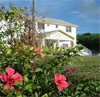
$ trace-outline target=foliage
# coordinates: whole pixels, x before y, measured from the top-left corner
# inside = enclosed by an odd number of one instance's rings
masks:
[[[40,96],[47,95],[46,97],[51,96],[53,97],[58,96],[66,97],[67,96],[78,96],[85,95],[85,97],[88,96],[95,96],[99,95],[98,92],[98,81],[94,82],[94,81],[92,82],[96,84],[96,86],[93,85],[93,89],[91,89],[91,82],[86,80],[79,80],[77,76],[70,76],[66,74],[64,74],[64,71],[59,71],[59,66],[64,66],[64,64],[66,64],[66,62],[65,58],[69,58],[65,56],[58,56],[54,58],[47,63],[49,64],[45,64],[41,61],[45,61],[43,59],[39,59],[39,56],[37,56],[37,52],[35,52],[35,46],[33,47],[25,46],[24,43],[22,47],[17,47],[17,45],[14,46],[18,48],[14,48],[13,46],[9,47],[4,47],[2,50],[2,52],[0,55],[1,60],[0,65],[1,68],[0,73],[4,72],[4,69],[7,67],[12,67],[19,73],[23,76],[24,80],[23,82],[17,82],[17,83],[13,85],[15,89],[8,94],[8,93],[2,90],[3,86],[2,86],[3,84],[1,82],[1,89],[0,89],[2,93],[1,95],[4,96],[15,96],[13,95],[22,96],[34,96],[39,95],[36,97]],[[57,73],[57,72],[66,76],[67,80],[65,81],[67,81],[69,85],[68,89],[65,89],[64,87],[63,91],[59,92],[54,82],[54,74]],[[30,64],[31,62],[32,60],[35,64],[35,66]],[[89,90],[83,90],[89,86]],[[19,84],[22,88],[20,91],[19,86]],[[34,72],[32,72],[32,67],[34,70]],[[82,84],[82,86],[81,88],[80,84]],[[15,92],[16,90],[17,92],[17,93]],[[95,90],[96,92],[94,93]],[[89,93],[92,92],[91,94]],[[17,49],[17,53],[16,51]],[[15,54],[14,52],[15,50]],[[65,63],[63,62],[65,61]],[[4,49],[5,48],[5,51]],[[79,85],[79,88],[78,86]],[[96,90],[95,89],[96,87]]]
[[[70,76],[67,74],[66,73],[66,77],[68,81],[69,85],[69,87],[64,89],[60,95],[62,97],[95,97],[93,96],[98,97],[100,96],[99,92],[100,90],[99,84],[100,86],[100,84],[99,80],[95,81],[92,79],[88,79],[85,77],[83,77],[79,76],[81,77],[77,76]]]
[[[4,69],[7,67],[11,67],[13,68],[24,77],[24,81],[22,85],[21,84],[22,90],[21,92],[21,89],[18,93],[18,95],[20,91],[21,93],[21,95],[26,95],[31,96],[36,93],[35,92],[39,93],[39,95],[41,95],[45,93],[49,94],[49,92],[53,91],[54,85],[54,74],[58,71],[57,69],[58,67],[56,66],[61,65],[62,60],[62,56],[60,56],[55,59],[57,61],[54,63],[45,65],[40,62],[44,59],[38,59],[39,57],[38,50],[36,50],[36,46],[34,45],[33,47],[27,46],[26,47],[23,43],[22,47],[20,47],[19,48],[18,43],[16,39],[16,44],[14,45],[9,46],[11,47],[3,45],[1,49],[0,59],[1,59],[0,65],[1,69],[0,68],[0,73],[4,72]],[[33,66],[31,65],[31,61],[35,62],[35,66]],[[14,88],[15,86],[15,92],[18,87],[18,85],[17,87],[15,83]],[[56,50],[53,51],[53,48],[52,51],[52,52],[57,54]],[[45,50],[42,49],[42,52],[47,51],[48,52],[45,48]],[[39,62],[38,62],[34,59],[37,58]],[[34,70],[34,72],[32,72],[32,67]],[[67,52],[67,50],[65,50],[65,52]],[[68,53],[65,53],[65,55],[66,54]],[[51,93],[50,95],[52,95]],[[63,52],[64,53],[64,50]],[[46,88],[43,88],[44,87]]]
[[[78,35],[77,36],[78,43],[80,43],[87,47],[88,48],[94,52],[92,53],[99,53],[100,47],[100,34],[94,34],[84,33],[86,34]]]

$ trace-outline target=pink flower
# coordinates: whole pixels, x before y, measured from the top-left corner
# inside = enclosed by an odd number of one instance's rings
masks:
[[[67,69],[64,71],[65,73],[73,75],[76,70],[76,68],[70,68],[68,69]]]
[[[39,50],[39,48],[37,48],[33,51],[36,51],[38,55],[39,54],[43,59],[44,57],[42,52],[38,52]]]
[[[30,62],[31,66],[33,66],[34,68],[35,64],[36,63],[31,62],[31,64]]]
[[[31,66],[33,66],[34,68],[35,64],[36,63],[31,62],[31,64],[30,62]],[[34,72],[34,69],[32,69],[32,72]]]
[[[32,72],[34,72],[34,69],[32,69]]]
[[[63,72],[68,73],[71,71],[71,68],[70,68],[68,69],[67,69]]]
[[[37,48],[33,51],[39,51],[39,48]]]
[[[42,58],[44,58],[43,53],[39,52],[36,52],[41,55]]]
[[[64,80],[66,80],[66,77],[64,75],[60,75],[60,76],[57,74],[55,74],[55,78],[54,83],[55,81],[56,85],[59,85],[57,87],[59,91],[63,90],[64,87],[68,87],[68,83]]]
[[[12,68],[8,67],[4,70],[9,74],[7,75],[3,73],[0,74],[0,80],[1,78],[2,82],[6,82],[4,85],[4,90],[9,89],[13,90],[14,88],[15,87],[11,85],[14,84],[18,81],[23,81],[23,77],[18,73],[14,74],[15,70]]]

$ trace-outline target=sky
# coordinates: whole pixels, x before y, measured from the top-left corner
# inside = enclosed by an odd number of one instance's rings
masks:
[[[100,0],[36,0],[36,12],[37,16],[41,16],[51,18],[60,19],[71,23],[80,26],[77,29],[77,34],[81,34],[88,33],[88,32],[93,34],[98,33],[100,33]],[[7,9],[9,5],[9,2],[15,6],[19,8],[19,7],[23,6],[22,7],[26,6],[28,9],[32,8],[32,0],[0,0],[0,3],[4,4],[6,7]]]

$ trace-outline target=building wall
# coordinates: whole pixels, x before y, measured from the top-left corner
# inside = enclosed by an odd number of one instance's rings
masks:
[[[48,32],[57,30],[61,30],[73,37],[75,38],[73,41],[74,43],[75,46],[76,44],[76,31],[76,27],[71,27],[71,32],[66,32],[66,26],[64,26],[58,25],[58,28],[56,28],[56,25],[51,24],[50,23],[48,27],[48,24],[44,24],[45,28],[44,26],[45,29],[40,31],[47,33],[45,32]]]

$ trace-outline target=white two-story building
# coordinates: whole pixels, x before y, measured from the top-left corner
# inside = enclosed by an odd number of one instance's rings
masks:
[[[52,45],[54,42],[55,44],[56,48],[57,47],[61,46],[66,49],[70,47],[72,47],[72,42],[73,42],[75,46],[76,44],[76,29],[78,26],[65,21],[59,19],[55,19],[42,17],[36,17],[36,28],[37,32],[43,33],[45,34],[45,38],[38,38],[37,41],[38,44],[42,44],[43,46],[47,45],[48,47]],[[29,18],[31,18],[30,16]]]

